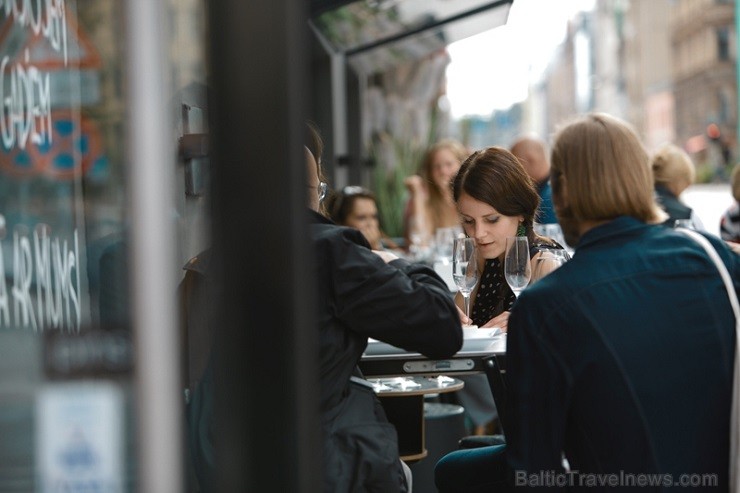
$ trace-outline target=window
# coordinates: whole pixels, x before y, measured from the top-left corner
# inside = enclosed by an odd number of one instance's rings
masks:
[[[727,27],[722,27],[717,29],[717,49],[718,59],[722,61],[726,61],[730,59],[729,31]]]

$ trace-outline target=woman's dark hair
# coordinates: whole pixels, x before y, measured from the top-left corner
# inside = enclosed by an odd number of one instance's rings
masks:
[[[342,225],[346,225],[346,220],[352,211],[354,206],[355,201],[359,198],[363,198],[370,199],[376,202],[375,196],[370,190],[357,186],[347,186],[340,190],[331,193],[326,202],[326,209],[329,216],[335,223]]]
[[[490,205],[498,212],[506,216],[524,216],[523,224],[526,229],[527,235],[531,243],[537,237],[533,230],[533,225],[540,201],[539,196],[531,179],[518,159],[506,149],[498,147],[491,147],[475,152],[465,160],[452,183],[453,197],[456,203],[460,197],[464,193],[477,200]]]

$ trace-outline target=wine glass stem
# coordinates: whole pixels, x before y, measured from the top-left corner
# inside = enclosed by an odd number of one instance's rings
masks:
[[[470,317],[470,295],[468,294],[463,294],[465,313],[465,314],[469,319]]]

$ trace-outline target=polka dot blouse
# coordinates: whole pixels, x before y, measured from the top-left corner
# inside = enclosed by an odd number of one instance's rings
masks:
[[[500,260],[496,258],[486,260],[474,303],[471,312],[471,317],[475,325],[482,326],[492,318],[506,311],[510,310],[516,298],[505,280]],[[554,248],[550,245],[539,243],[529,248],[531,258],[540,250]]]

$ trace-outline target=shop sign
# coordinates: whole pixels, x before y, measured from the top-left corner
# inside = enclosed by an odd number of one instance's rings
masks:
[[[65,492],[69,493],[96,492],[116,493],[123,491],[124,437],[125,422],[123,414],[124,404],[123,392],[117,384],[101,382],[81,382],[48,385],[41,390],[36,401],[36,465],[39,487],[37,491],[48,493]]]

